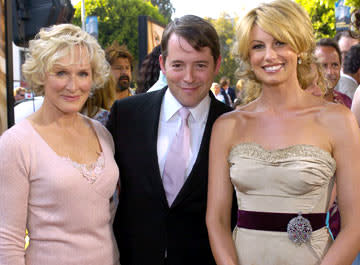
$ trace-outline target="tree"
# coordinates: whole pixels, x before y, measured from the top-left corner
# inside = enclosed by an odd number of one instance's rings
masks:
[[[222,76],[226,76],[230,78],[232,85],[236,83],[237,79],[235,76],[235,72],[238,66],[232,53],[232,48],[234,44],[235,40],[235,31],[236,19],[231,18],[229,14],[223,12],[218,19],[207,18],[208,21],[213,24],[219,36],[222,60],[222,63],[220,68],[219,73],[216,79],[218,81]]]
[[[354,8],[352,9],[356,9],[360,8],[360,0],[345,0],[345,5]],[[329,6],[335,6],[335,3],[339,0],[323,0],[323,2]]]
[[[353,8],[354,9],[359,9],[360,7],[360,0],[347,0],[346,2],[345,0],[345,5]]]
[[[160,13],[164,16],[168,23],[169,22],[170,22],[172,14],[175,12],[175,9],[172,4],[170,0],[151,0],[152,5],[158,7]]]
[[[166,20],[163,15],[160,14],[158,9],[149,2],[141,0],[86,0],[85,8],[87,16],[97,16],[98,18],[99,38],[98,39],[100,44],[105,48],[111,44],[115,39],[121,44],[125,44],[136,60],[138,60],[138,34],[142,34],[138,30],[138,15],[145,15],[150,17],[163,24],[166,24]],[[77,25],[81,25],[81,3],[79,2],[76,6],[73,23]]]
[[[331,37],[335,37],[334,36],[336,32],[335,25],[335,0],[296,0],[296,2],[303,6],[308,13],[311,19],[314,29],[316,39]]]
[[[303,6],[310,16],[312,21],[315,32],[316,39],[327,37],[334,37],[336,32],[335,25],[335,3],[339,0],[296,0],[296,2]],[[351,7],[353,11],[360,8],[360,0],[345,0],[345,5]]]

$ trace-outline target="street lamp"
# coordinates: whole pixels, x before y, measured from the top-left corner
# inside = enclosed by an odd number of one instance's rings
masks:
[[[81,14],[82,30],[86,31],[85,30],[85,0],[81,0]]]

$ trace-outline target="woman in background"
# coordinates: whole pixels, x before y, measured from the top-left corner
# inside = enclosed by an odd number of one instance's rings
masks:
[[[91,118],[99,121],[105,126],[109,116],[110,109],[116,98],[116,82],[113,76],[110,74],[109,78],[103,87],[97,89],[89,96],[82,109],[81,113]]]
[[[119,257],[111,226],[110,199],[114,193],[119,173],[114,158],[114,145],[110,134],[100,123],[79,114],[91,91],[103,86],[110,73],[110,67],[106,61],[104,52],[94,38],[75,25],[64,24],[42,29],[30,44],[29,53],[23,66],[23,73],[27,82],[31,88],[44,94],[44,102],[39,110],[4,133],[0,141],[0,264],[23,265],[27,264],[46,265],[64,265],[93,264],[111,265],[118,264]],[[30,243],[28,249],[24,249],[25,228],[29,231]]]
[[[243,74],[261,87],[260,97],[236,111],[225,114],[216,121],[213,127],[210,148],[208,201],[206,218],[211,246],[217,265],[279,265],[351,264],[360,248],[360,228],[358,224],[360,217],[360,166],[357,161],[360,156],[360,134],[354,116],[345,106],[328,102],[303,90],[303,80],[311,71],[315,43],[311,22],[306,12],[297,4],[290,0],[277,0],[252,9],[241,21],[238,28],[238,51],[241,58],[249,66]],[[341,231],[333,244],[325,222],[335,175],[337,182],[337,194],[342,223]],[[230,214],[234,187],[239,205],[237,226],[231,237],[230,224]]]
[[[140,68],[138,77],[137,78],[137,85],[136,94],[139,94],[147,92],[148,90],[154,86],[154,85],[159,79],[161,71],[160,66],[159,57],[161,54],[161,46],[159,45],[155,47],[154,47],[152,51],[146,56]],[[165,85],[158,88],[159,89],[163,88],[166,84]]]

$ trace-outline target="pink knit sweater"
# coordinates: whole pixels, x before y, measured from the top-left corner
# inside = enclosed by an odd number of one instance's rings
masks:
[[[118,263],[119,256],[112,229],[109,198],[113,195],[119,174],[117,166],[113,158],[114,144],[111,135],[98,121],[92,121],[104,154],[105,164],[101,174],[92,185],[71,162],[56,154],[34,129],[28,120],[24,120],[5,132],[0,138],[0,265],[7,265],[97,265],[113,265]],[[24,239],[26,226],[29,230],[30,242],[28,249],[24,251]]]

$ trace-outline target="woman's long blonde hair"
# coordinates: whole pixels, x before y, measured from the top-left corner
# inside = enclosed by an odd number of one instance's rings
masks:
[[[92,118],[98,113],[100,109],[104,109],[109,111],[112,105],[116,99],[116,82],[113,76],[111,75],[110,75],[108,80],[105,84],[104,87],[97,89],[89,96],[82,109],[81,112]]]

